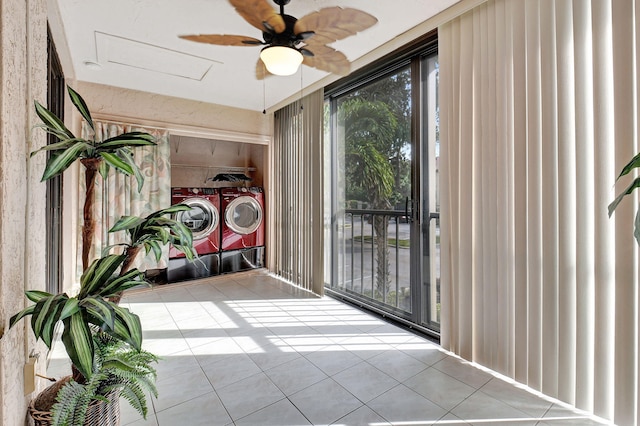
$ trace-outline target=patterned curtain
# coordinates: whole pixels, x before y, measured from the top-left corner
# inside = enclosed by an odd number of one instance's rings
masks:
[[[115,244],[127,242],[126,232],[109,233],[108,231],[121,216],[132,215],[143,217],[157,210],[169,207],[171,203],[170,186],[171,186],[169,133],[165,130],[143,128],[136,126],[94,121],[96,132],[96,139],[103,140],[125,132],[136,131],[145,131],[156,137],[157,146],[147,146],[134,149],[135,162],[140,168],[145,180],[142,189],[138,193],[136,179],[132,176],[126,176],[111,169],[105,181],[99,175],[96,180],[96,197],[94,211],[97,225],[90,256],[92,260],[100,257],[104,248]],[[82,264],[81,259],[82,243],[81,239],[82,211],[85,195],[84,169],[81,165],[81,177],[79,181],[79,208],[77,258],[78,278],[81,274]],[[166,268],[168,263],[168,246],[163,249],[162,259],[157,263],[152,253],[147,256],[140,254],[133,266],[141,270]],[[84,125],[82,137],[88,137],[91,129]],[[120,247],[111,249],[111,252],[122,252]]]

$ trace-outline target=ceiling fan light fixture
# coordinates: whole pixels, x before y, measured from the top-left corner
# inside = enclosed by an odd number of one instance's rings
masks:
[[[295,74],[303,60],[303,55],[297,50],[293,48],[285,46],[270,46],[263,49],[260,54],[260,57],[267,69],[272,74],[282,76],[287,76]]]

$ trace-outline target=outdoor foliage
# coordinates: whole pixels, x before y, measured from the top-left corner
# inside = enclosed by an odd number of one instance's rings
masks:
[[[399,205],[404,205],[406,199],[411,196],[410,127],[411,120],[410,89],[410,71],[405,69],[356,90],[340,98],[338,104],[338,127],[342,129],[343,141],[345,200],[349,205],[358,200],[368,209],[383,210],[395,209]],[[389,291],[389,249],[387,243],[389,222],[384,216],[377,215],[373,217],[376,247],[376,288],[374,297],[384,301]]]

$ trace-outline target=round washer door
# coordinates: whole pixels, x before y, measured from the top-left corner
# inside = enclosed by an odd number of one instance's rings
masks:
[[[215,230],[219,223],[219,214],[218,210],[212,203],[205,199],[201,198],[190,198],[181,202],[191,207],[190,211],[183,211],[176,213],[175,219],[189,228],[192,232],[194,240],[204,239]]]
[[[262,222],[262,218],[263,214],[261,206],[255,198],[248,196],[241,196],[231,201],[226,208],[225,213],[225,221],[228,227],[234,232],[238,234],[245,235],[253,233],[258,229]]]

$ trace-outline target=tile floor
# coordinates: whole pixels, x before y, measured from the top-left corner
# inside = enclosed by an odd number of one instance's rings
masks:
[[[604,422],[572,410],[556,401],[536,395],[485,370],[480,369],[447,353],[434,343],[334,299],[315,297],[261,272],[250,272],[129,292],[122,303],[141,316],[144,333],[144,348],[163,357],[157,366],[159,398],[154,399],[146,421],[125,402],[121,402],[122,425],[194,426],[199,425],[273,426],[300,425],[404,425],[595,425]],[[50,363],[49,373],[54,375],[67,367],[58,346]]]

